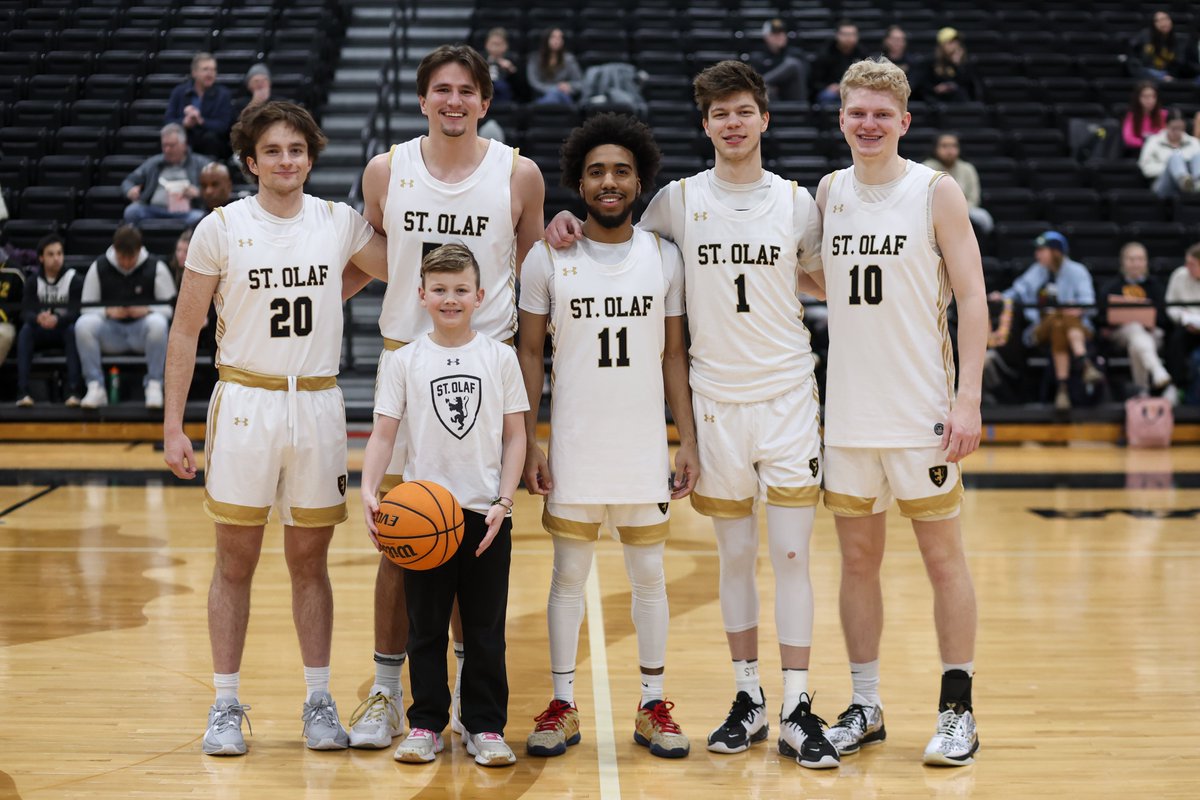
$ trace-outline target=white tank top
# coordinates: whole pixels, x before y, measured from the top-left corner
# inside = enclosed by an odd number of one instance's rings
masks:
[[[518,154],[516,150],[492,139],[483,160],[467,179],[451,185],[434,178],[425,166],[420,147],[423,136],[393,147],[389,157],[390,177],[382,224],[387,237],[389,280],[379,321],[383,337],[409,343],[433,328],[429,314],[419,305],[420,265],[424,254],[442,244],[460,243],[470,248],[479,264],[485,299],[473,316],[472,327],[497,340],[511,339],[516,329],[515,284],[516,239],[513,228],[511,205],[511,178]]]
[[[665,421],[662,364],[667,286],[661,246],[656,234],[635,230],[628,256],[618,264],[603,264],[591,258],[580,242],[561,252],[545,246],[550,258],[551,325],[553,338],[552,403],[549,461],[555,485],[548,500],[561,504],[668,503],[669,464]]]
[[[836,171],[830,178],[825,209],[822,254],[826,281],[830,346],[827,376],[825,444],[846,447],[932,447],[940,445],[943,423],[951,407],[955,382],[953,356],[946,315],[952,293],[945,263],[934,248],[929,211],[933,190],[942,173],[909,161],[906,172],[882,201],[865,203],[855,191],[853,170]]]
[[[343,331],[342,270],[349,257],[366,245],[373,233],[364,219],[348,206],[305,195],[301,213],[291,218],[280,218],[265,212],[253,196],[220,208],[201,222],[195,233],[187,267],[211,274],[216,265],[221,276],[214,302],[218,315],[216,364],[236,367],[266,375],[327,377],[338,375]],[[223,250],[226,258],[207,259],[203,254],[218,254]],[[223,266],[209,263],[224,260]]]
[[[766,198],[752,209],[738,210],[729,208],[712,194],[709,171],[684,180],[682,187],[683,235],[679,243],[684,259],[691,362],[690,382],[694,391],[721,402],[748,403],[770,399],[803,385],[814,369],[809,333],[803,322],[803,307],[797,296],[798,253],[803,232],[794,226],[794,204],[797,200],[797,185],[774,174]],[[806,191],[802,198],[812,203]]]

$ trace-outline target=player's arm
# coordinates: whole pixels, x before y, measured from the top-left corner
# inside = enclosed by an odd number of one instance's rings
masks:
[[[680,444],[675,460],[675,475],[671,499],[679,499],[688,495],[694,488],[699,475],[699,462],[691,393],[688,375],[688,359],[683,316],[673,316],[665,318],[665,343],[662,367],[666,400],[677,428]]]
[[[825,278],[823,268],[809,272],[805,272],[798,278],[797,285],[798,290],[811,295],[820,299],[826,299],[825,286]],[[820,182],[814,200],[817,216],[816,223],[819,231],[823,225],[824,212],[827,202],[830,181],[833,173],[824,176]]]
[[[374,545],[379,549],[378,532],[375,522],[375,515],[378,510],[378,501],[376,495],[392,456],[400,420],[396,417],[375,413],[372,432],[365,449],[361,477],[361,491],[365,520],[369,535]]]
[[[980,252],[974,232],[969,220],[966,200],[960,187],[952,180],[942,179],[935,186],[933,202],[933,217],[935,237],[945,263],[958,309],[958,330],[957,339],[959,354],[958,389],[955,402],[946,422],[942,443],[949,462],[959,462],[979,447],[981,432],[980,404],[983,365],[990,326]]]
[[[512,195],[519,204],[520,214],[515,226],[517,277],[520,278],[520,268],[532,247],[543,237],[545,188],[543,178],[536,164],[528,158],[520,157],[512,176],[511,187]]]
[[[363,216],[383,240],[385,247],[385,274],[386,272],[386,235],[383,225],[383,206],[385,202],[390,171],[388,160],[390,154],[386,152],[374,156],[368,163],[362,176],[361,185],[364,201]],[[355,295],[370,282],[373,276],[352,261],[344,269],[342,278],[343,292],[343,301]],[[381,280],[387,280],[385,275]]]
[[[220,276],[203,274],[190,270],[185,270],[169,335],[165,371],[163,441],[165,462],[178,478],[193,479],[198,468],[191,443],[183,430],[183,414],[194,371],[198,335],[205,323],[209,306],[219,284]]]
[[[522,411],[504,414],[502,441],[501,468],[499,498],[508,500],[510,504],[496,503],[490,507],[485,519],[488,525],[488,531],[475,553],[476,557],[481,555],[490,545],[499,531],[504,518],[511,512],[513,498],[520,481],[525,458],[526,438],[524,416]]]
[[[543,356],[549,316],[518,310],[518,338],[517,355],[530,408],[524,415],[524,433],[526,437],[524,479],[527,490],[530,494],[547,495],[553,485],[545,453],[538,444],[536,430],[544,380],[544,363]]]
[[[386,282],[388,278],[386,237],[374,232],[367,244],[351,256],[350,261],[347,265],[346,270],[354,267],[371,278]],[[346,292],[345,279],[346,271],[343,275],[343,296]],[[345,295],[342,299],[348,299]]]

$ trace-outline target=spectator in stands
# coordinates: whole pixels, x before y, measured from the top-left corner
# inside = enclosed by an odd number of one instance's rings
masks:
[[[818,104],[837,106],[841,104],[840,89],[840,82],[845,72],[853,63],[867,57],[865,51],[860,47],[858,26],[847,20],[842,20],[837,25],[835,37],[828,45],[824,53],[819,54],[813,65],[812,77],[814,98]]]
[[[120,186],[130,202],[124,212],[124,221],[135,225],[145,219],[173,218],[183,220],[192,226],[204,216],[199,186],[201,169],[210,162],[209,158],[193,152],[188,147],[186,134],[180,125],[171,123],[163,127],[160,134],[161,154],[148,159],[126,177]]]
[[[1196,305],[1167,307],[1167,313],[1174,325],[1168,337],[1166,352],[1168,367],[1177,385],[1184,388],[1186,402],[1200,405],[1200,242],[1189,247],[1185,255],[1185,264],[1175,269],[1169,278],[1165,296],[1167,303],[1191,303]]]
[[[0,265],[0,365],[4,361],[16,337],[16,328],[12,321],[18,319],[22,308],[25,277],[21,269],[17,268],[15,261],[4,260]]]
[[[168,265],[171,271],[177,290],[181,285],[190,243],[194,231],[193,227],[182,231],[176,242],[173,256]]]
[[[234,119],[232,101],[229,90],[217,83],[217,61],[211,53],[202,52],[196,54],[191,63],[191,78],[179,84],[172,90],[165,115],[165,122],[181,124],[187,132],[187,140],[192,150],[217,158],[224,158],[230,155],[229,132]]]
[[[269,101],[283,99],[273,94],[271,73],[265,63],[255,63],[247,71],[244,81],[246,96],[238,99],[233,105],[232,119],[236,121],[247,107],[253,107]]]
[[[564,32],[558,28],[551,28],[543,34],[537,57],[530,59],[527,71],[527,79],[535,94],[537,103],[569,104],[573,102],[583,75],[575,56],[566,50]]]
[[[1130,67],[1136,76],[1149,80],[1170,82],[1184,74],[1185,50],[1183,38],[1175,32],[1172,18],[1164,9],[1153,13],[1151,25],[1133,40],[1130,58]]]
[[[906,32],[898,25],[891,25],[887,29],[881,43],[881,54],[893,63],[900,67],[906,74],[910,73],[916,61],[908,50],[908,40]]]
[[[1150,81],[1142,81],[1135,86],[1122,125],[1122,137],[1127,153],[1131,155],[1138,155],[1147,137],[1161,131],[1166,125],[1167,110],[1162,107],[1158,91],[1154,83]]]
[[[485,42],[485,55],[493,85],[493,104],[506,104],[524,100],[526,94],[523,78],[517,57],[509,51],[509,40],[507,30],[502,27],[494,27],[488,33]]]
[[[937,31],[937,42],[933,58],[924,64],[917,79],[916,93],[926,102],[954,103],[971,102],[981,99],[981,91],[976,74],[961,37],[955,28],[945,27]]]
[[[205,214],[216,208],[228,204],[232,198],[233,188],[232,178],[228,166],[223,162],[210,162],[201,169],[200,176],[200,191],[205,208]]]
[[[1170,376],[1158,354],[1158,348],[1163,344],[1164,303],[1165,289],[1159,280],[1149,273],[1149,261],[1146,249],[1140,242],[1128,242],[1120,250],[1120,273],[1101,288],[1098,295],[1105,336],[1115,347],[1128,353],[1133,383],[1138,395],[1146,395],[1152,390],[1169,396],[1173,394]]]
[[[84,304],[96,304],[84,308],[76,325],[76,340],[87,390],[81,404],[85,408],[95,408],[107,404],[100,353],[144,353],[146,358],[145,403],[146,408],[161,408],[163,401],[162,388],[168,333],[168,323],[173,311],[171,303],[176,294],[175,284],[168,265],[143,248],[141,233],[133,225],[121,225],[114,234],[113,245],[91,264],[84,280],[81,299]]]
[[[1057,410],[1068,410],[1071,406],[1068,382],[1072,372],[1079,374],[1085,383],[1091,384],[1103,381],[1103,375],[1087,357],[1087,341],[1092,337],[1091,310],[1084,308],[1057,308],[1061,305],[1093,306],[1095,302],[1094,286],[1090,273],[1084,265],[1069,258],[1069,246],[1066,238],[1059,232],[1047,231],[1035,239],[1035,262],[1004,292],[992,296],[994,300],[1011,299],[1022,302],[1028,324],[1025,330],[1026,344],[1041,347],[1049,346],[1054,373],[1057,383],[1055,406]]]
[[[969,219],[982,235],[987,235],[993,230],[994,222],[990,213],[980,207],[981,193],[980,181],[976,168],[970,163],[959,158],[960,144],[957,135],[952,133],[941,133],[936,141],[933,157],[925,161],[924,165],[938,171],[943,171],[950,175],[961,188],[967,200]]]
[[[18,407],[30,407],[34,405],[29,379],[35,350],[47,347],[64,350],[66,358],[66,382],[63,389],[68,396],[64,404],[69,407],[80,406],[80,366],[75,337],[75,323],[78,318],[82,278],[78,279],[74,269],[64,270],[64,240],[55,233],[41,239],[37,249],[40,268],[37,277],[26,287],[21,315],[22,326],[18,338]]]
[[[809,79],[807,61],[789,50],[789,33],[786,25],[782,19],[777,18],[764,23],[762,37],[763,45],[751,55],[750,63],[762,76],[768,88],[771,101],[807,101]]]
[[[1153,191],[1163,198],[1169,198],[1181,192],[1196,191],[1200,182],[1200,140],[1186,133],[1184,120],[1178,111],[1173,110],[1168,113],[1166,127],[1161,131],[1146,138],[1138,160],[1138,165],[1145,177],[1152,182]]]

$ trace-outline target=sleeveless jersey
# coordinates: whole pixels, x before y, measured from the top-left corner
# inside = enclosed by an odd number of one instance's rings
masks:
[[[951,407],[955,382],[953,358],[946,313],[952,295],[945,263],[934,248],[929,211],[933,189],[942,174],[910,161],[908,170],[882,202],[863,202],[855,192],[853,170],[836,171],[830,178],[824,218],[823,249],[830,345],[827,384],[825,444],[846,447],[938,447],[944,421]]]
[[[366,245],[373,233],[364,219],[348,206],[305,195],[301,212],[291,219],[278,218],[264,211],[254,196],[217,209],[198,224],[189,252],[187,267],[203,274],[221,274],[216,295],[216,363],[274,376],[336,376],[339,369],[343,324],[341,271],[351,256]]]
[[[682,236],[677,240],[684,258],[691,361],[690,382],[694,391],[721,402],[746,403],[770,399],[802,385],[814,371],[809,332],[803,322],[803,307],[797,296],[798,252],[803,232],[794,227],[794,202],[813,202],[805,190],[801,196],[795,184],[773,174],[768,196],[754,208],[739,211],[728,207],[713,195],[709,170],[681,182]]]
[[[591,259],[580,242],[560,252],[546,246],[550,261],[549,283],[553,306],[551,321],[553,341],[552,402],[549,462],[555,484],[548,501],[569,504],[668,503],[667,483],[669,467],[665,421],[662,364],[667,289],[661,248],[674,246],[647,232],[635,230],[628,255],[620,264],[606,265]]]
[[[434,178],[425,166],[420,147],[423,136],[393,147],[390,156],[390,176],[382,223],[387,236],[389,280],[380,316],[380,329],[383,337],[409,343],[433,328],[429,314],[419,305],[420,265],[425,253],[446,243],[461,243],[471,250],[479,265],[486,299],[473,316],[472,327],[497,340],[511,339],[516,329],[515,290],[516,240],[512,225],[511,179],[518,153],[514,149],[492,139],[483,160],[469,178],[451,185]]]

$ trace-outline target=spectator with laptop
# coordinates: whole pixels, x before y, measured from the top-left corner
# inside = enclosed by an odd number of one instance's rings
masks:
[[[1110,341],[1116,351],[1125,351],[1128,355],[1135,394],[1146,395],[1152,391],[1170,397],[1174,395],[1171,378],[1157,352],[1164,339],[1163,324],[1165,317],[1165,288],[1159,280],[1149,273],[1148,252],[1140,242],[1128,242],[1120,250],[1120,273],[1102,287],[1098,293],[1104,337]]]

